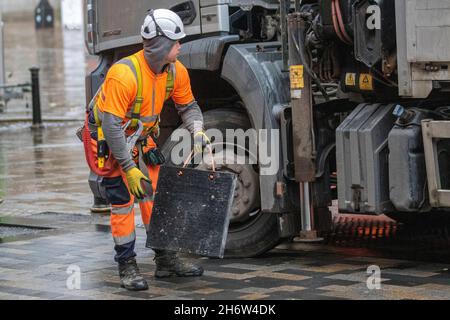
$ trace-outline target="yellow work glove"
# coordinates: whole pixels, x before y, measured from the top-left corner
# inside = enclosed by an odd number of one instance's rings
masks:
[[[204,131],[198,131],[194,136],[194,152],[195,154],[202,153],[203,151],[203,149],[206,145],[211,144],[210,140]]]
[[[139,199],[141,199],[144,197],[145,193],[144,189],[142,188],[141,181],[143,179],[147,181],[151,184],[151,182],[138,168],[134,167],[126,172],[126,177],[128,184],[130,192],[133,195]]]

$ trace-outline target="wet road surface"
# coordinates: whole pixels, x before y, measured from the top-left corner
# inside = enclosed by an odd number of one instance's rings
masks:
[[[88,173],[88,168],[85,161],[82,145],[75,135],[75,131],[79,124],[48,124],[44,130],[32,130],[29,124],[19,124],[0,127],[0,196],[4,201],[0,208],[0,214],[6,216],[18,216],[47,211],[88,214],[92,199],[87,183]]]
[[[450,299],[450,279],[449,264],[390,259],[362,254],[350,254],[346,252],[336,252],[328,247],[317,245],[295,244],[295,248],[280,247],[258,258],[220,260],[203,258],[198,261],[206,270],[203,277],[156,279],[153,275],[155,269],[152,250],[144,249],[145,235],[144,228],[138,228],[137,252],[139,265],[144,277],[149,281],[150,290],[142,292],[130,292],[120,287],[116,266],[112,260],[112,245],[107,226],[100,229],[96,223],[74,226],[63,234],[57,234],[53,231],[43,231],[41,237],[0,244],[0,299],[171,299],[175,300],[194,299],[227,299],[250,300],[273,299],[277,300],[326,299]],[[367,283],[371,274],[366,273],[370,265],[381,269],[380,289],[369,288]],[[71,270],[80,270],[80,287],[73,286],[70,281]]]

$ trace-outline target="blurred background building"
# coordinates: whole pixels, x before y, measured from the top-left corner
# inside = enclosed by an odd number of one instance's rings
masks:
[[[83,26],[82,0],[47,0],[54,10],[54,28],[35,29],[35,10],[41,0],[0,0],[0,10],[4,24],[3,30],[4,64],[6,79],[6,84],[18,84],[30,81],[29,67],[34,66],[40,67],[40,77],[42,112],[44,118],[49,117],[83,118],[85,99],[84,79],[87,71],[95,67],[98,58],[89,56],[85,48]],[[12,117],[23,118],[31,115],[30,98],[25,95],[24,99],[11,100],[0,117]]]
[[[40,0],[0,0],[0,9],[3,13],[3,17],[4,21],[7,21],[17,19],[26,19],[30,18],[34,19],[34,9],[39,5]],[[61,7],[63,1],[59,0],[48,0],[51,5],[55,10],[56,13],[60,13]],[[79,1],[77,0],[73,0],[74,3]]]

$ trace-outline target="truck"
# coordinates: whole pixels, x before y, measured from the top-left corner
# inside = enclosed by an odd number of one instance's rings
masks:
[[[226,246],[226,255],[230,257],[247,257],[259,255],[273,248],[282,241],[298,236],[306,240],[316,240],[332,226],[332,208],[351,214],[386,215],[402,223],[421,222],[433,218],[445,220],[450,213],[450,0],[194,0],[86,0],[84,5],[86,45],[90,53],[99,57],[98,66],[86,77],[86,95],[89,102],[114,62],[141,49],[140,27],[148,9],[167,8],[177,13],[184,23],[187,36],[183,41],[179,59],[188,69],[194,94],[203,112],[206,129],[276,130],[280,136],[273,147],[279,164],[277,172],[261,175],[261,164],[223,165],[218,169],[236,172],[239,180],[234,199]],[[169,101],[161,116],[161,135],[158,142],[170,164],[170,150],[175,146],[169,135],[182,123]]]

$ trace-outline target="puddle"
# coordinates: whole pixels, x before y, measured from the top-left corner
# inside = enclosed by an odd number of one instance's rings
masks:
[[[81,214],[70,214],[54,212],[41,212],[43,213],[34,214],[30,217],[33,218],[50,219],[53,221],[76,222],[90,222],[94,220],[94,219],[91,215]]]
[[[22,240],[25,238],[32,238],[38,235],[44,231],[52,230],[51,228],[28,226],[16,225],[0,224],[0,243]]]

